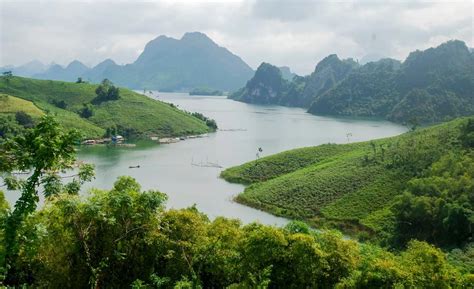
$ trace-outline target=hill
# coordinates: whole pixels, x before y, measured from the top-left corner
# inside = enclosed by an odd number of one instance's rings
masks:
[[[49,66],[44,64],[37,60],[34,60],[29,62],[22,65],[16,66],[10,66],[0,67],[0,73],[6,72],[7,71],[11,71],[15,75],[27,77],[31,77],[31,76],[45,72],[49,67]]]
[[[290,82],[276,72],[274,68],[258,70],[245,87],[232,94],[230,98],[244,102],[304,107],[312,114],[358,117],[371,117],[382,118],[401,123],[413,122],[426,123],[434,123],[474,114],[474,55],[462,41],[453,40],[427,50],[412,52],[403,63],[396,60],[387,58],[361,65],[350,59],[341,60],[335,55],[330,55],[318,63],[314,72],[307,77],[296,77]],[[266,63],[262,68],[270,66]]]
[[[0,93],[6,94],[29,101],[44,112],[56,114],[58,119],[65,128],[76,128],[80,130],[88,137],[101,137],[109,130],[113,130],[130,137],[142,137],[147,135],[170,136],[205,133],[212,130],[206,126],[205,122],[168,104],[156,101],[127,89],[120,88],[120,96],[118,100],[93,103],[95,97],[97,85],[82,83],[75,83],[47,80],[39,80],[17,77],[13,77],[7,81],[4,76],[0,81]],[[93,115],[87,117],[81,117],[81,111],[85,108],[89,109]]]
[[[143,51],[133,63],[123,65],[119,65],[109,59],[102,62],[90,69],[78,61],[73,61],[66,68],[59,65],[53,65],[45,72],[34,75],[35,78],[68,81],[74,81],[79,77],[94,83],[98,83],[106,78],[121,86],[140,90],[183,91],[189,91],[197,87],[210,87],[224,91],[233,91],[244,85],[247,80],[251,78],[253,71],[242,59],[225,48],[218,45],[205,34],[197,32],[185,33],[181,39],[176,39],[162,35],[147,43]]]
[[[452,119],[456,117],[469,115],[474,113],[474,57],[462,41],[449,41],[435,48],[412,52],[402,64],[392,60],[383,60],[367,64],[352,73],[339,85],[324,95],[314,100],[308,112],[318,114],[342,115],[349,116],[369,116],[381,117],[398,122],[405,122],[411,119],[417,118],[419,122],[432,123]]]
[[[290,82],[283,78],[281,70],[277,67],[267,63],[262,63],[258,68],[253,77],[247,83],[245,87],[230,95],[231,99],[237,100],[249,103],[268,104],[281,104],[282,100],[288,93]]]
[[[430,171],[442,169],[440,175],[433,175],[438,181],[447,176],[450,170],[457,170],[456,175],[450,178],[448,183],[457,178],[464,176],[472,179],[474,160],[471,149],[474,145],[474,117],[465,130],[467,119],[460,119],[440,125],[408,133],[395,137],[367,142],[339,145],[331,144],[292,150],[224,170],[221,175],[227,181],[249,184],[243,193],[235,197],[238,202],[271,212],[278,215],[305,220],[314,225],[321,226],[336,226],[348,232],[358,232],[363,231],[386,242],[398,243],[401,236],[409,237],[411,234],[398,234],[395,218],[397,211],[402,213],[403,209],[391,210],[403,192],[410,189],[416,179],[430,176]],[[439,188],[445,193],[439,195],[452,200],[467,194],[473,187],[464,182],[463,193],[454,190],[459,184],[450,183],[445,190],[446,184]],[[426,240],[443,245],[467,242],[468,236],[458,237],[456,241],[444,242],[440,238],[433,240],[424,235]],[[467,211],[474,203],[474,199],[463,205]],[[442,185],[425,183],[425,189]],[[433,236],[434,227],[425,229]],[[424,227],[428,226],[430,218],[426,217]],[[461,224],[466,219],[461,218],[454,222]],[[471,141],[461,141],[461,134]],[[420,188],[415,191],[419,194],[425,190]],[[420,231],[418,224],[412,230]],[[466,166],[453,164],[466,162]],[[419,211],[416,218],[422,218]],[[423,199],[428,197],[422,194]]]
[[[311,75],[304,77],[294,75],[289,79],[289,69],[279,68],[268,63],[262,63],[257,70],[253,78],[247,82],[246,86],[230,95],[231,99],[250,103],[283,105],[285,106],[308,107],[316,97],[323,94],[335,86],[351,72],[358,65],[351,59],[341,60],[335,55],[330,55],[324,59],[316,66],[315,70]]]

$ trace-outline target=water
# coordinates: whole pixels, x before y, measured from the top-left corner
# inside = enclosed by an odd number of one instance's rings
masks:
[[[261,157],[294,148],[317,145],[325,143],[343,143],[368,140],[396,135],[406,131],[405,127],[384,121],[376,121],[345,119],[315,116],[307,113],[303,109],[274,106],[258,106],[229,100],[224,97],[189,96],[185,94],[171,93],[160,93],[160,99],[174,104],[188,111],[199,112],[216,120],[221,131],[210,134],[207,138],[191,139],[172,144],[162,145],[140,145],[135,148],[124,148],[92,147],[80,148],[78,159],[96,164],[96,180],[85,186],[110,189],[117,177],[123,175],[129,175],[137,179],[144,189],[157,189],[170,196],[167,203],[169,208],[182,208],[196,204],[197,208],[212,218],[219,216],[241,219],[245,223],[256,221],[267,224],[283,225],[288,220],[232,202],[233,196],[243,191],[244,185],[231,184],[219,178],[222,168],[213,168],[192,166],[191,162],[212,162],[217,163],[225,168],[237,165],[255,159],[258,147],[263,149]],[[140,168],[130,169],[129,166],[140,165]]]

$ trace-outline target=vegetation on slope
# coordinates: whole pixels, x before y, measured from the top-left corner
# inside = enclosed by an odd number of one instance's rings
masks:
[[[203,121],[170,105],[151,99],[127,89],[120,89],[120,98],[109,101],[97,101],[96,85],[81,83],[74,83],[46,80],[38,80],[16,77],[11,77],[8,81],[4,78],[0,79],[0,92],[6,94],[27,100],[32,102],[41,110],[55,114],[63,126],[67,128],[77,128],[88,137],[100,137],[104,135],[107,129],[116,131],[127,136],[141,136],[148,135],[173,136],[204,133],[210,130]],[[84,114],[85,107],[88,113]]]
[[[419,122],[430,123],[444,121],[458,117],[474,114],[474,54],[470,52],[465,43],[461,41],[449,41],[435,48],[412,52],[402,64],[393,60],[383,60],[365,65],[359,69],[353,71],[348,77],[332,90],[315,99],[308,111],[317,114],[345,115],[350,116],[371,116],[382,117],[399,122],[406,122],[413,118],[417,118]]]
[[[7,175],[26,170],[34,172],[26,179],[7,182],[8,187],[16,186],[22,195],[11,211],[0,191],[0,251],[1,285],[21,287],[48,288],[324,288],[457,288],[473,286],[472,271],[463,266],[455,267],[461,259],[454,255],[449,258],[440,250],[424,242],[411,241],[403,252],[391,253],[375,245],[357,243],[333,231],[315,232],[303,223],[296,221],[282,229],[253,223],[242,227],[240,221],[220,218],[211,221],[194,207],[178,210],[164,210],[166,195],[157,191],[142,191],[140,186],[132,177],[120,177],[110,191],[92,190],[86,198],[78,196],[80,185],[92,177],[91,167],[81,168],[70,183],[63,184],[58,174],[61,170],[72,167],[75,160],[73,145],[78,133],[73,132],[65,133],[54,119],[46,115],[36,127],[0,144],[0,172]],[[35,210],[40,191],[45,195],[45,207]]]
[[[250,184],[243,193],[236,197],[236,201],[281,215],[296,218],[304,219],[314,224],[328,226],[338,226],[345,229],[362,229],[395,246],[406,243],[410,238],[417,238],[445,246],[460,245],[472,241],[473,210],[472,157],[470,140],[474,131],[472,118],[457,120],[437,126],[410,132],[400,136],[368,142],[340,145],[329,144],[316,147],[293,150],[268,157],[225,170],[221,175],[225,180]],[[429,225],[421,232],[417,222],[406,220],[411,219],[415,220],[422,215]],[[437,234],[452,230],[456,231],[449,240],[440,238]],[[430,207],[432,212],[439,210],[440,214],[428,215]],[[422,211],[418,206],[424,206]]]
[[[220,96],[224,95],[224,92],[220,90],[217,90],[206,87],[197,87],[199,88],[195,88],[189,92],[189,95],[193,95],[210,96]]]
[[[22,111],[27,114],[33,117],[41,117],[44,113],[30,101],[29,101],[9,95],[0,93],[0,114],[14,114],[17,112]]]

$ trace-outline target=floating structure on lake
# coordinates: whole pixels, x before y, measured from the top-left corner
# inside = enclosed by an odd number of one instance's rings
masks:
[[[177,137],[159,138],[158,141],[158,143],[163,144],[168,144],[175,143],[188,139],[194,139],[199,138],[208,137],[208,134],[203,134],[199,135],[194,135]],[[153,138],[152,140],[154,140]]]
[[[194,158],[192,158],[191,164],[192,166],[203,167],[221,168],[223,168],[222,166],[217,163],[219,162],[209,162],[206,157],[206,162],[201,161],[201,162],[198,163],[194,162]]]

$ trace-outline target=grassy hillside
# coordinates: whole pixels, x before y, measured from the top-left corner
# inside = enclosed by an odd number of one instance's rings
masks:
[[[169,105],[146,97],[124,88],[120,88],[120,99],[113,101],[108,101],[97,104],[91,106],[94,115],[88,118],[81,118],[79,113],[85,104],[90,105],[92,100],[96,97],[95,90],[97,85],[46,80],[39,80],[17,77],[13,77],[8,81],[4,79],[0,80],[0,93],[8,94],[34,103],[34,105],[43,111],[48,111],[55,114],[63,126],[67,128],[76,128],[82,131],[88,137],[101,137],[107,128],[116,128],[120,133],[131,134],[138,136],[150,135],[171,136],[204,133],[210,130],[203,121],[191,115]]]
[[[385,233],[390,230],[391,214],[387,211],[395,197],[403,193],[410,179],[419,176],[444,154],[457,150],[460,125],[466,120],[459,119],[448,123],[407,133],[399,136],[367,142],[340,145],[330,144],[313,147],[291,150],[225,170],[220,176],[229,181],[250,184],[243,193],[235,197],[238,202],[283,216],[307,220],[312,224],[358,230],[363,229],[371,233]]]
[[[5,94],[0,94],[0,113],[13,114],[19,111],[23,111],[33,117],[41,117],[44,113],[30,101],[15,97]]]

